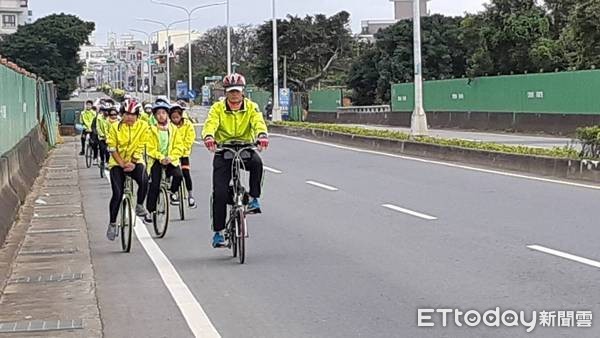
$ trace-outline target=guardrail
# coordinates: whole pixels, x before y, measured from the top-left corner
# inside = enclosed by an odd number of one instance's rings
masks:
[[[337,108],[337,112],[338,114],[349,113],[380,113],[391,112],[391,106],[389,105],[380,105],[376,106],[361,106],[343,107],[339,107]]]

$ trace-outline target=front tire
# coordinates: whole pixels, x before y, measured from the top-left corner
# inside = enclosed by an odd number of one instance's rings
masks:
[[[168,226],[169,220],[169,203],[167,189],[161,188],[157,204],[156,211],[153,215],[153,222],[156,238],[163,238],[166,234]]]
[[[86,161],[86,167],[89,168],[91,167],[92,163],[93,151],[91,145],[88,143],[86,147],[86,151],[85,155]]]
[[[236,235],[239,234],[239,236],[237,239],[238,255],[240,264],[245,264],[245,241],[247,232],[246,231],[246,220],[244,212],[241,210],[238,212],[236,224],[237,228]]]
[[[121,222],[120,227],[121,243],[123,252],[129,253],[131,249],[133,223],[131,203],[128,197],[123,199],[121,206]]]

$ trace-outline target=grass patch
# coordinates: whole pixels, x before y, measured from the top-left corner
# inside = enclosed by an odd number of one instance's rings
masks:
[[[579,155],[578,151],[572,148],[566,147],[561,148],[557,147],[553,148],[539,148],[514,145],[506,145],[497,143],[473,141],[458,139],[447,139],[427,136],[421,137],[413,137],[407,133],[397,131],[385,130],[380,130],[334,124],[317,123],[295,122],[283,121],[285,122],[275,122],[274,125],[305,129],[313,129],[340,133],[353,135],[415,142],[427,144],[456,147],[471,149],[523,155],[542,156],[555,158],[578,159]]]

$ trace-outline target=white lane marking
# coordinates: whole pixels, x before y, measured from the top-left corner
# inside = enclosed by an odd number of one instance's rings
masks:
[[[485,169],[463,165],[456,164],[407,156],[387,153],[369,150],[350,147],[302,138],[279,134],[270,134],[272,135],[284,138],[310,143],[327,146],[340,149],[358,152],[378,155],[414,161],[424,163],[440,165],[449,167],[462,169],[510,177],[537,181],[571,186],[596,190],[600,190],[600,186],[564,181],[560,180],[543,178],[506,172],[495,170]]]
[[[567,253],[537,245],[530,245],[526,248],[544,253],[552,255],[570,260],[591,266],[593,267],[600,268],[600,262]]]
[[[325,184],[312,181],[308,180],[310,181],[306,181],[307,184],[314,186],[330,191],[338,191],[339,189],[335,187],[330,186]]]
[[[283,172],[279,170],[265,166],[264,165],[264,170],[265,170],[272,173],[278,174],[282,174]]]
[[[41,205],[47,205],[48,203],[42,199],[40,198],[36,200],[35,203]]]
[[[136,236],[157,269],[164,283],[181,312],[189,327],[195,337],[213,337],[217,338],[221,337],[204,310],[180,276],[175,268],[164,253],[156,243],[149,233],[143,221],[140,217],[136,217],[136,222],[139,226],[134,227]],[[106,176],[107,180],[110,182],[110,177]]]
[[[204,145],[204,143],[203,142],[195,141],[194,142],[195,144],[200,145]]]
[[[382,207],[395,211],[413,216],[427,220],[436,220],[439,218],[432,216],[428,215],[414,211],[390,204],[383,204]]]

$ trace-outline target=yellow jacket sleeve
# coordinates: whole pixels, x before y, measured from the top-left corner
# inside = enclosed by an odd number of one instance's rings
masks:
[[[169,154],[169,158],[170,158],[173,165],[178,166],[179,164],[180,158],[184,156],[185,148],[183,135],[180,133],[175,133],[173,141],[173,145],[170,153]]]
[[[142,136],[140,140],[136,145],[133,155],[133,157],[139,164],[139,162],[143,162],[144,156],[144,154],[146,150],[147,141],[149,132],[147,123],[138,120],[137,125],[138,123],[141,129]]]
[[[115,125],[109,128],[109,130],[107,138],[107,147],[109,152],[113,152],[117,151],[118,139],[118,124],[115,124]]]
[[[185,126],[184,128],[186,128],[184,135],[184,142],[185,150],[184,155],[185,157],[189,157],[191,153],[192,148],[196,139],[196,132],[194,126],[191,122],[188,121]]]
[[[202,135],[203,140],[208,136],[216,137],[215,133],[216,133],[220,125],[220,117],[221,111],[220,113],[219,102],[218,104],[213,105],[210,110],[207,118],[204,124]]]

